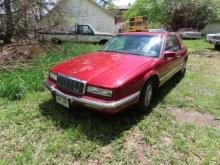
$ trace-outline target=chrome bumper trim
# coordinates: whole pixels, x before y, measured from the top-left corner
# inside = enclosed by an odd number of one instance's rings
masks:
[[[92,107],[98,109],[112,109],[117,108],[130,103],[130,102],[134,101],[139,98],[141,92],[139,91],[127,97],[117,101],[107,102],[96,101],[94,100],[84,98],[80,98],[73,96],[68,95],[58,90],[48,82],[46,80],[44,83],[47,89],[54,93],[66,98],[67,99],[71,101],[72,103],[77,102],[78,102],[85,105],[85,106]]]
[[[220,38],[219,40],[215,39],[207,39],[206,41],[210,43],[217,44],[219,43],[220,45]]]

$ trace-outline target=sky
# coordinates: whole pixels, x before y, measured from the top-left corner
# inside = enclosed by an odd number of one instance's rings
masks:
[[[134,3],[135,0],[115,0],[115,2],[114,2],[116,6],[124,5],[128,5],[130,2],[131,4]]]

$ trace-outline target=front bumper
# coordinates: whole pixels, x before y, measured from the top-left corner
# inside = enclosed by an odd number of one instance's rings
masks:
[[[220,45],[220,40],[212,39],[207,39],[206,41],[212,44],[216,45]]]
[[[126,108],[127,107],[138,102],[140,96],[140,92],[137,92],[131,95],[120,100],[114,101],[109,101],[95,100],[88,98],[82,97],[78,97],[66,94],[59,90],[54,87],[56,86],[50,83],[46,80],[44,83],[47,89],[50,90],[53,96],[58,95],[59,95],[65,98],[70,101],[70,104],[78,104],[83,106],[101,111],[110,113],[114,113]]]

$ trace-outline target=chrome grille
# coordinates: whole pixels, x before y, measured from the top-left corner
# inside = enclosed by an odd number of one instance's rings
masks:
[[[85,92],[86,86],[86,82],[81,80],[80,80],[70,77],[62,75],[58,75],[57,80],[57,84],[60,88],[66,92],[79,95],[83,95]]]

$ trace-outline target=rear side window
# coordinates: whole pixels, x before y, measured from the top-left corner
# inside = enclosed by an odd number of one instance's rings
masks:
[[[181,49],[179,41],[175,35],[169,35],[168,37],[167,35],[166,44],[165,50],[168,51],[175,51],[176,52],[180,50]]]
[[[88,25],[79,25],[77,29],[77,33],[83,35],[93,35],[93,31],[91,29]]]

